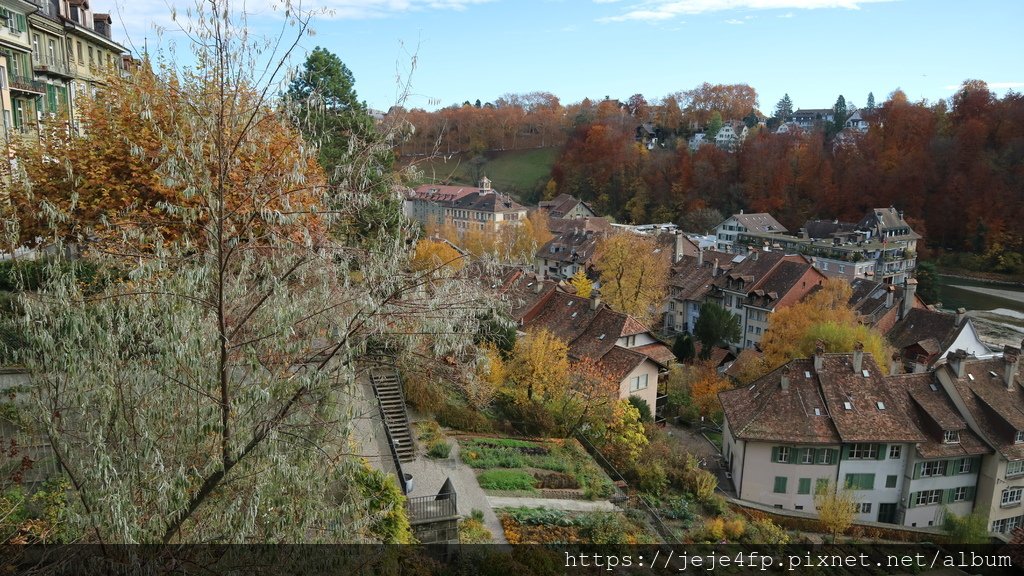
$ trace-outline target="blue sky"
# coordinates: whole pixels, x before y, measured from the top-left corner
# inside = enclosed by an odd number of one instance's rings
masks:
[[[623,99],[640,92],[650,101],[703,83],[748,83],[758,91],[761,110],[769,113],[785,92],[799,108],[831,107],[840,93],[854,105],[863,106],[870,91],[880,104],[893,89],[902,88],[911,100],[948,98],[965,78],[984,79],[1000,96],[1010,89],[1024,92],[1024,34],[1020,33],[1024,4],[1019,0],[303,0],[304,7],[333,10],[314,19],[315,36],[302,41],[304,51],[320,45],[339,55],[355,75],[357,94],[372,107],[385,110],[397,102],[399,76],[408,79],[413,55],[417,59],[406,107],[436,108],[469,100],[491,101],[506,93],[553,92],[564,104],[607,96]],[[157,44],[153,24],[168,25],[168,5],[184,10],[193,0],[93,0],[94,10],[103,11],[105,3],[124,23],[121,36],[129,35],[136,46]],[[274,25],[273,0],[248,0],[246,8],[256,14],[252,21],[260,28]],[[165,34],[164,43],[181,35]]]

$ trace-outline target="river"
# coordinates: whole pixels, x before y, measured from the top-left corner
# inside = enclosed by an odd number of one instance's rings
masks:
[[[980,334],[984,341],[1000,345],[1007,344],[1019,346],[1024,335],[1024,287],[1014,285],[989,283],[949,276],[939,275],[939,296],[943,309],[954,310],[960,307],[966,308],[978,328]]]

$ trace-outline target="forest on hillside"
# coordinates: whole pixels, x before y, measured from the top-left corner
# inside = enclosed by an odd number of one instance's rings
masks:
[[[826,126],[811,132],[779,134],[758,125],[757,93],[747,85],[704,85],[649,104],[639,93],[626,100],[585,101],[564,106],[551,94],[508,95],[491,104],[469,103],[432,112],[413,110],[406,115],[416,132],[397,151],[404,156],[458,153],[476,155],[491,151],[553,146],[560,149],[548,183],[537,195],[572,194],[592,202],[597,210],[624,222],[674,221],[691,229],[705,229],[721,215],[743,210],[769,212],[793,230],[810,218],[857,220],[870,208],[896,206],[932,248],[978,254],[991,266],[1007,272],[1024,272],[1020,254],[1024,247],[1024,117],[1024,95],[1010,91],[1000,99],[981,81],[967,81],[949,101],[913,102],[897,89],[883,103],[860,110],[871,125],[867,132],[842,131]],[[691,152],[686,138],[720,120],[744,120],[753,129],[735,153],[707,145]],[[651,149],[638,140],[638,127],[650,122],[660,139]],[[784,122],[793,105],[780,102],[767,126]]]

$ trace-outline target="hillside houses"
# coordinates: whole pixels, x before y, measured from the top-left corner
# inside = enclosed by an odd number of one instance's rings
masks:
[[[916,527],[941,526],[947,513],[963,515],[976,511],[985,517],[991,532],[1006,535],[1024,523],[1021,502],[1024,484],[1024,390],[1020,385],[1019,348],[1007,347],[1001,358],[978,359],[958,350],[934,371],[884,376],[872,356],[859,349],[850,354],[826,354],[819,348],[813,358],[793,360],[749,385],[719,394],[725,413],[723,448],[727,466],[740,498],[779,508],[814,512],[814,494],[835,479],[857,497],[857,519]]]

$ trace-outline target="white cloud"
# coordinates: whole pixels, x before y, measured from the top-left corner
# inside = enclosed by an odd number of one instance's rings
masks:
[[[783,10],[806,9],[858,9],[863,5],[873,3],[897,1],[898,0],[642,0],[620,15],[601,18],[600,22],[641,21],[661,21],[671,19],[681,15],[690,15],[735,10]],[[608,0],[592,0],[598,3],[606,3]]]
[[[736,19],[730,19],[725,21],[725,23],[732,25],[740,25],[744,24],[744,21]]]

